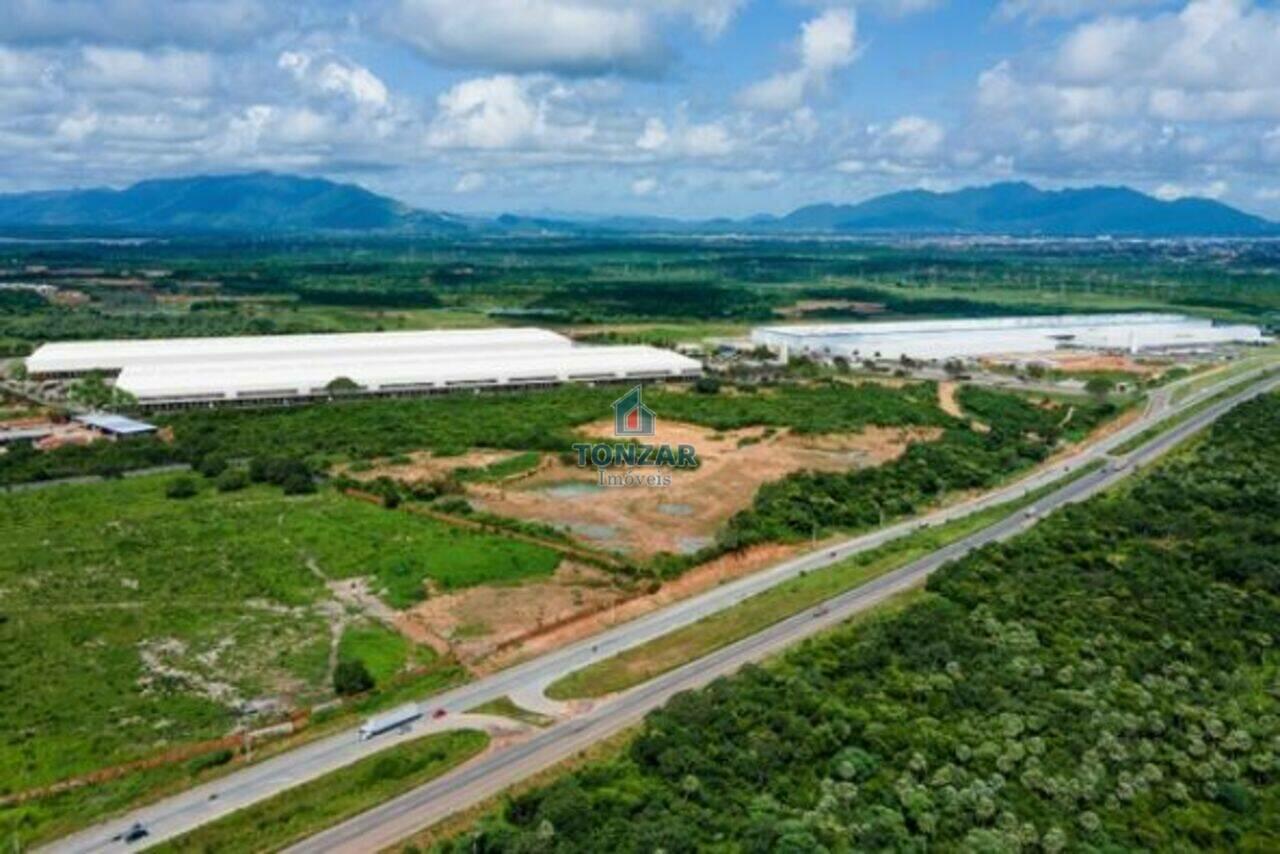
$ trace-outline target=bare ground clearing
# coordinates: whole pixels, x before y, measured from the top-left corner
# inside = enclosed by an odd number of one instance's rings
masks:
[[[710,543],[729,517],[748,506],[760,486],[800,470],[837,471],[882,464],[900,456],[913,441],[933,441],[941,432],[932,428],[868,428],[860,433],[816,436],[795,435],[785,430],[770,434],[760,427],[718,433],[708,428],[670,421],[660,422],[654,444],[694,445],[701,465],[695,470],[666,470],[672,480],[669,487],[601,488],[595,471],[556,460],[514,486],[478,485],[470,491],[482,508],[493,513],[561,526],[594,546],[616,550],[643,559],[662,553],[691,553]],[[595,422],[580,429],[583,435],[612,440],[612,422]]]

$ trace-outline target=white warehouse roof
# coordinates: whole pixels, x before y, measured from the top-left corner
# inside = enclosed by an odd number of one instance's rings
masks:
[[[185,363],[168,366],[126,367],[117,379],[117,386],[135,396],[142,405],[182,402],[245,399],[287,399],[330,395],[327,386],[337,378],[349,379],[361,387],[359,393],[395,393],[503,386],[694,377],[701,375],[701,363],[670,351],[642,346],[557,347],[458,353],[437,352],[388,357],[325,356],[306,360],[277,361],[264,365],[197,364]]]
[[[1090,349],[1126,350],[1173,349],[1232,343],[1262,343],[1267,340],[1256,325],[1218,324],[1206,319],[1174,314],[1138,313],[1124,314],[986,318],[980,319],[887,322],[759,327],[750,334],[754,343],[805,353],[860,359],[874,358],[895,359],[904,356],[922,360],[1002,354],[1050,351],[1062,346]]]
[[[569,348],[573,344],[567,337],[540,328],[498,328],[462,330],[288,335],[112,341],[62,342],[43,345],[25,361],[31,374],[69,374],[99,371],[114,373],[129,367],[162,366],[190,362],[206,367],[225,362],[257,369],[277,361],[333,357],[358,358],[478,350]]]

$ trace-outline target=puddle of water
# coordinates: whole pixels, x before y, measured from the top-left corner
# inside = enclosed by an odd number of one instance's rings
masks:
[[[602,524],[582,523],[573,523],[567,526],[569,530],[588,539],[595,540],[609,540],[617,536],[617,531],[616,527]]]
[[[556,498],[566,499],[592,495],[599,492],[604,488],[595,483],[577,482],[569,482],[548,486],[540,490],[544,494]]]
[[[680,503],[664,503],[657,506],[657,510],[661,513],[672,516],[686,517],[693,515],[694,509],[692,505]]]
[[[693,554],[706,547],[712,545],[715,541],[713,537],[699,536],[678,537],[677,542],[678,549],[681,554]]]

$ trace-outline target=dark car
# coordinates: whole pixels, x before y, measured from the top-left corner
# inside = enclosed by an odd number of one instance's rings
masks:
[[[125,843],[133,843],[149,836],[149,831],[142,823],[134,823],[124,834],[122,838]]]

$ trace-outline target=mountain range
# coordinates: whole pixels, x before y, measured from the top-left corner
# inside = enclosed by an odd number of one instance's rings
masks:
[[[763,215],[741,220],[722,219],[695,221],[656,217],[569,218],[504,215],[491,219],[420,210],[352,184],[292,175],[260,172],[256,173],[147,180],[122,190],[96,189],[0,194],[0,228],[110,229],[135,233],[395,233],[436,236],[476,234],[715,233],[878,235],[973,235],[1035,237],[1143,237],[1280,236],[1280,225],[1209,199],[1189,198],[1165,201],[1122,186],[1044,191],[1026,183],[1003,183],[943,193],[915,190],[887,194],[856,204],[820,204],[803,207],[779,218]]]

